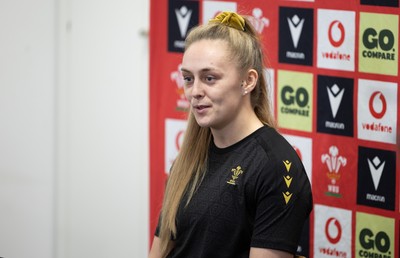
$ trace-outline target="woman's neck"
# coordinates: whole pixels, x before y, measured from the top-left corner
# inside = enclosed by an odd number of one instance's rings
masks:
[[[224,148],[232,145],[238,142],[246,137],[264,125],[263,124],[254,113],[252,115],[246,116],[248,117],[240,122],[242,123],[237,123],[229,125],[221,129],[215,129],[211,128],[211,132],[213,136],[214,144],[220,148]]]

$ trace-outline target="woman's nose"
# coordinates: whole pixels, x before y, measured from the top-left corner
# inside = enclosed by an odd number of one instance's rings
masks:
[[[202,83],[199,81],[195,82],[193,83],[192,92],[192,97],[197,99],[203,97],[204,95],[204,89]]]

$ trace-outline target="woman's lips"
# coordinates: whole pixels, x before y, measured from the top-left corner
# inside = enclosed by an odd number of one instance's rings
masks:
[[[210,106],[206,105],[195,105],[194,107],[195,111],[199,114],[203,114],[207,111]]]

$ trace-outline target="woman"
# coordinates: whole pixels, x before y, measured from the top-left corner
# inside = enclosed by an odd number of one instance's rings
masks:
[[[191,107],[183,144],[171,170],[167,184],[159,223],[150,253],[150,258],[173,257],[252,257],[294,257],[302,227],[312,208],[312,200],[310,184],[301,162],[293,149],[275,129],[263,71],[263,56],[261,43],[248,19],[232,12],[223,12],[207,24],[193,29],[187,37],[181,68],[185,83],[184,90]]]

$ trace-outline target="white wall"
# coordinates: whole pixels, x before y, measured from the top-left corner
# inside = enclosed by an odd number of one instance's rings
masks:
[[[0,32],[2,36],[0,43],[0,257],[32,258],[127,257],[146,257],[148,248],[148,39],[140,35],[142,30],[147,30],[149,25],[149,0],[78,0],[0,1]]]
[[[54,218],[54,195],[55,157],[54,153],[55,135],[54,121],[55,113],[54,103],[55,57],[54,2],[50,0],[40,0],[34,1],[20,0],[18,1],[0,1],[0,8],[0,167],[0,257],[52,257]]]

